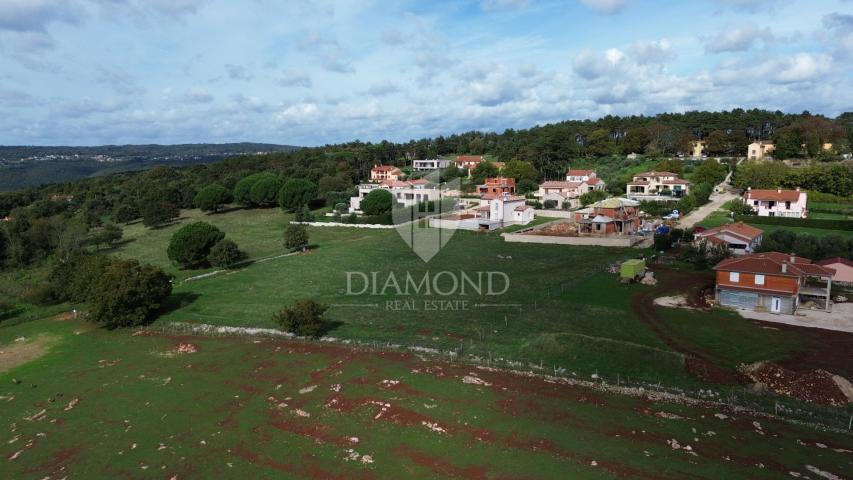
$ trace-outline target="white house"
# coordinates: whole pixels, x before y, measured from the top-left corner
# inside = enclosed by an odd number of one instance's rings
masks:
[[[750,186],[744,194],[743,198],[744,202],[752,208],[758,216],[773,216],[797,218],[807,218],[807,193],[798,188],[795,190],[784,190],[780,189],[772,190],[752,189]]]
[[[405,207],[409,207],[424,202],[439,200],[442,192],[435,186],[423,179],[403,181],[386,180],[379,184],[361,184],[358,188],[358,196],[350,198],[349,213],[357,213],[361,211],[360,204],[362,200],[372,191],[376,189],[384,189],[390,191],[396,203]]]
[[[667,172],[650,171],[636,174],[631,182],[627,182],[627,192],[626,196],[631,199],[640,200],[666,200],[672,198],[681,198],[689,193],[691,182],[679,178],[678,174]]]
[[[742,255],[752,253],[759,247],[762,241],[764,232],[760,229],[742,222],[729,224],[720,226],[700,232],[694,233],[694,243],[699,243],[705,241],[711,245],[725,245],[728,250],[734,255]]]
[[[430,226],[437,228],[448,228],[481,231],[487,231],[514,225],[526,225],[535,219],[534,208],[526,204],[526,200],[522,197],[514,196],[508,193],[496,195],[487,194],[482,196],[476,209],[457,213],[439,218],[430,218]]]
[[[454,162],[450,160],[446,159],[421,159],[417,160],[413,160],[412,166],[413,170],[420,171],[426,171],[440,169],[445,169],[449,167]]]

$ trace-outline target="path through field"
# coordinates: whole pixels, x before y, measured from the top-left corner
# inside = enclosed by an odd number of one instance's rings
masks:
[[[734,199],[739,198],[738,194],[732,190],[730,183],[732,172],[729,172],[725,180],[715,187],[708,203],[694,210],[679,221],[679,228],[686,229],[691,228],[696,224],[700,222],[713,212],[719,210],[727,202]],[[722,193],[718,193],[719,189],[723,189]]]

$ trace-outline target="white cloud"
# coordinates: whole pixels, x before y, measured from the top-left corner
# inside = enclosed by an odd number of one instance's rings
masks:
[[[625,8],[629,4],[630,0],[581,0],[581,3],[591,9],[604,14],[614,14],[619,12]]]
[[[631,53],[639,65],[654,64],[663,64],[675,59],[675,53],[672,47],[672,43],[667,39],[662,39],[655,41],[641,41],[632,45],[631,49]]]
[[[748,50],[754,46],[756,42],[761,41],[766,45],[773,41],[774,37],[769,28],[761,28],[753,23],[750,23],[732,27],[726,27],[715,35],[704,39],[704,49],[708,53],[739,52]]]

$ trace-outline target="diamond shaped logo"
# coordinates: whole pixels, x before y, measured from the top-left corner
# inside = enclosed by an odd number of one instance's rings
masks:
[[[429,262],[447,243],[456,231],[456,222],[448,221],[441,221],[441,228],[432,225],[437,220],[445,219],[454,214],[457,205],[460,182],[458,178],[444,183],[441,182],[441,170],[433,170],[426,176],[416,180],[394,184],[391,190],[397,204],[391,213],[395,228],[407,245],[425,262]]]

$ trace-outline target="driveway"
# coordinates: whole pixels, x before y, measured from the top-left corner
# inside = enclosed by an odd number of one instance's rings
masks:
[[[836,303],[832,305],[832,312],[828,313],[822,310],[814,310],[802,308],[798,310],[796,315],[773,314],[766,312],[757,312],[746,310],[737,310],[740,315],[746,318],[772,323],[779,323],[797,326],[815,328],[853,333],[853,303]]]
[[[739,197],[738,193],[733,192],[729,183],[732,173],[730,171],[725,180],[714,188],[714,193],[711,194],[709,203],[706,204],[694,210],[680,220],[678,224],[678,228],[686,229],[691,228],[712,213],[722,208],[725,203]],[[716,193],[721,189],[723,193]]]

